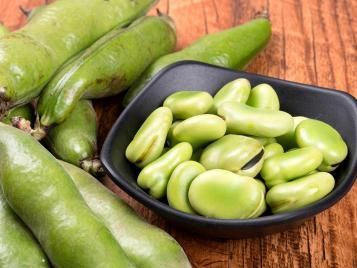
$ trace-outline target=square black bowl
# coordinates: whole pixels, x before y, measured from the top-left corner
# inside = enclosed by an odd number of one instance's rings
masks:
[[[212,237],[227,238],[249,237],[279,232],[298,225],[308,218],[315,215],[332,206],[350,190],[357,176],[357,103],[355,98],[348,94],[343,92],[315,87],[244,72],[239,72],[201,63],[189,61],[183,61],[167,67],[156,76],[125,110],[118,119],[111,130],[106,140],[101,153],[101,159],[106,170],[116,184],[134,198],[172,223],[193,232]],[[136,180],[139,170],[125,158],[125,149],[142,123],[153,110],[162,105],[165,98],[176,91],[185,90],[205,90],[213,95],[225,84],[239,77],[247,78],[253,86],[262,83],[268,83],[277,91],[281,104],[281,109],[295,115],[299,115],[322,120],[330,124],[339,131],[348,145],[349,153],[347,158],[334,173],[336,184],[334,189],[328,196],[309,206],[294,212],[264,216],[255,219],[237,220],[225,220],[206,218],[201,216],[186,214],[171,208],[166,204],[151,197],[136,184]]]

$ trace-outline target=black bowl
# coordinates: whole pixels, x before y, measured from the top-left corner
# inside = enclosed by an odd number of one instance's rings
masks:
[[[357,103],[355,98],[348,94],[343,92],[315,87],[244,72],[239,72],[197,62],[185,61],[170,66],[159,73],[123,112],[112,128],[106,140],[101,153],[101,159],[105,168],[112,178],[114,182],[134,198],[169,221],[192,232],[212,237],[225,238],[231,238],[248,237],[279,232],[298,225],[308,218],[313,216],[332,206],[344,196],[351,188],[357,176]],[[139,170],[125,159],[125,149],[142,123],[153,110],[162,105],[164,99],[174,92],[182,90],[204,90],[214,95],[224,84],[240,77],[247,78],[253,86],[262,83],[268,83],[276,89],[281,102],[281,109],[295,115],[305,116],[322,120],[330,124],[338,130],[348,145],[349,153],[347,158],[334,173],[336,184],[334,190],[324,198],[309,206],[292,212],[275,215],[267,215],[256,219],[236,220],[221,220],[183,213],[170,207],[165,203],[152,198],[135,183]]]

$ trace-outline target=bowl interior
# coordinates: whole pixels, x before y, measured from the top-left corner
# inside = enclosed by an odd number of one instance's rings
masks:
[[[115,182],[133,197],[162,215],[170,218],[170,214],[177,219],[219,224],[264,224],[264,221],[272,223],[281,221],[283,219],[287,221],[309,217],[331,206],[344,196],[352,186],[357,174],[357,109],[356,100],[346,93],[277,79],[244,72],[239,72],[196,62],[180,62],[169,67],[162,71],[126,109],[118,119],[108,136],[102,151],[101,158],[105,167]],[[135,183],[139,170],[125,158],[125,150],[138,129],[146,118],[153,110],[162,105],[165,98],[176,91],[185,90],[204,90],[214,95],[223,85],[239,77],[247,78],[253,86],[262,83],[268,83],[274,88],[279,96],[281,104],[281,109],[295,116],[304,116],[321,120],[330,124],[338,130],[348,145],[349,153],[347,158],[334,173],[336,181],[335,189],[325,198],[306,208],[293,212],[276,215],[263,216],[257,219],[243,220],[221,220],[209,219],[199,216],[182,213],[173,209],[161,202],[152,198]]]

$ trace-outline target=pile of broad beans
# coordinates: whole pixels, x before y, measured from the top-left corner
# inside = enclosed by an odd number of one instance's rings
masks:
[[[57,267],[61,268],[134,267],[159,267],[176,268],[192,267],[180,245],[168,234],[144,221],[124,202],[99,183],[90,173],[98,177],[104,174],[98,155],[96,114],[91,100],[115,95],[131,87],[126,103],[160,70],[171,63],[190,59],[230,68],[242,69],[266,46],[271,35],[271,25],[269,19],[261,17],[222,32],[205,36],[185,49],[173,53],[176,43],[176,32],[173,20],[166,15],[144,16],[157,0],[58,0],[48,5],[41,6],[31,13],[25,26],[11,33],[0,24],[0,235],[0,267]],[[143,167],[159,157],[162,153],[167,134],[171,128],[172,114],[168,108],[163,108],[154,114],[148,128],[160,129],[160,134],[147,156],[134,155],[136,163]],[[178,144],[167,152],[163,160],[169,168],[161,171],[166,178],[174,167],[191,158],[192,146],[187,142]],[[224,135],[222,119],[214,118],[221,126],[204,142],[197,136],[191,142],[197,147]],[[179,125],[181,135],[172,134],[173,141],[185,137],[184,131],[191,123]],[[189,164],[193,175],[202,171],[202,164]],[[151,190],[154,196],[161,196],[167,180],[163,185]],[[187,172],[184,165],[176,173],[177,183],[181,183],[180,171]],[[150,173],[148,165],[145,172]]]
[[[334,177],[330,173],[347,157],[347,146],[338,132],[331,126],[319,120],[298,116],[294,117],[280,109],[280,101],[274,89],[269,84],[260,84],[252,88],[249,81],[242,77],[227,84],[213,96],[204,91],[178,91],[167,97],[162,106],[153,111],[140,128],[126,150],[127,159],[142,169],[137,178],[138,185],[147,190],[152,197],[159,199],[166,197],[170,206],[183,212],[221,219],[236,219],[255,218],[264,214],[269,206],[272,213],[279,213],[293,211],[312,204],[325,196],[333,190],[335,183]]]

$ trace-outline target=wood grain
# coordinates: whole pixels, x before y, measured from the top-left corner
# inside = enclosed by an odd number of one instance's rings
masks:
[[[315,84],[324,87],[336,88],[357,96],[357,1],[351,0],[245,0],[161,0],[158,6],[160,10],[172,16],[177,23],[178,39],[178,50],[203,35],[221,30],[246,21],[253,17],[256,12],[265,9],[269,11],[273,27],[273,37],[267,49],[249,66],[248,71],[299,82]],[[194,267],[353,267],[357,267],[357,197],[357,188],[356,184],[346,197],[332,208],[309,220],[299,228],[285,232],[260,238],[236,240],[215,240],[193,235],[172,227],[164,220],[129,197],[111,182],[109,178],[105,178],[104,183],[123,198],[150,222],[165,229],[179,241],[187,253]],[[0,20],[12,29],[20,27],[26,20],[19,10],[19,6],[30,8],[45,2],[44,0],[0,0]],[[100,128],[99,141],[103,141],[112,124],[122,110],[120,104],[122,96],[97,101],[96,106]]]

